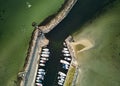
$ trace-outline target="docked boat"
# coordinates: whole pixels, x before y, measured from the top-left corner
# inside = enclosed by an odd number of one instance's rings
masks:
[[[60,63],[70,65],[70,63],[64,60],[60,60]]]
[[[49,57],[49,54],[41,54],[42,57]]]
[[[43,69],[38,69],[38,71],[42,72],[46,71]]]
[[[47,61],[48,59],[49,58],[45,58],[41,57],[41,59]]]
[[[44,48],[41,50],[48,52],[50,50],[48,48]]]
[[[68,48],[63,48],[63,50],[68,50]]]
[[[40,83],[36,83],[37,86],[44,86]]]
[[[66,54],[68,53],[62,55],[66,56],[70,56],[70,54]]]
[[[40,63],[45,63],[47,61],[43,60],[40,60]]]
[[[48,52],[44,51],[43,50],[42,54],[50,54],[50,52],[46,51]]]
[[[67,50],[62,50],[63,53],[68,54],[69,54],[69,51]]]
[[[70,61],[71,61],[71,58],[66,57],[63,59]]]
[[[40,63],[39,65],[41,66],[45,66],[45,64]]]
[[[66,76],[66,74],[60,71],[57,73],[62,76]]]

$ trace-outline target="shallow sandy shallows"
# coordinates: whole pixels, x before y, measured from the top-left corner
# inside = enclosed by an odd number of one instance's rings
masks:
[[[120,86],[120,17],[119,19],[120,11],[120,0],[118,4],[117,2],[115,5],[115,7],[111,8],[103,14],[97,18],[91,23],[88,24],[81,28],[82,30],[79,31],[72,35],[76,43],[74,43],[72,44],[75,52],[76,52],[77,61],[80,66],[80,70],[81,70],[78,75],[77,80],[75,84],[75,86]],[[83,40],[82,41],[80,40],[84,38],[85,38],[89,39],[87,41]],[[93,39],[94,41],[94,42],[92,41]],[[76,46],[77,45],[79,46]]]
[[[70,44],[75,53],[75,55],[81,52],[88,50],[94,46],[94,42],[89,40],[85,38],[83,40],[83,38],[75,42],[71,42]]]

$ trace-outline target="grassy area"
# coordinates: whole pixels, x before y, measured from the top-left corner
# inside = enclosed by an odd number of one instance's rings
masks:
[[[16,79],[17,73],[21,70],[22,70],[28,47],[32,31],[33,31],[32,22],[34,22],[34,21],[38,23],[42,22],[45,18],[54,13],[59,9],[62,3],[64,3],[64,0],[27,0],[14,0],[10,1],[0,0],[0,38],[0,86],[16,86],[15,81],[16,83]]]
[[[76,68],[72,66],[71,65],[67,74],[66,80],[65,81],[64,86],[71,86],[72,84],[72,83],[74,76]]]
[[[81,66],[81,71],[76,82],[76,86],[120,86],[120,1],[118,0],[112,5],[112,7],[111,8],[107,7],[107,8],[102,14],[98,16],[92,21],[83,26],[80,30],[73,34],[75,41],[78,41],[82,39],[87,39],[94,43],[94,47],[88,50],[78,53],[77,52],[78,61]]]

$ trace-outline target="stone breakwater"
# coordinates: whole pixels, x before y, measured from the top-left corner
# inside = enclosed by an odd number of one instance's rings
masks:
[[[29,69],[32,58],[32,55],[34,51],[34,49],[38,35],[39,30],[37,29],[33,31],[30,43],[29,42],[29,46],[26,59],[25,58],[25,62],[23,72],[21,72],[18,74],[18,78],[19,77],[23,79],[20,81],[20,86],[24,86],[25,78],[25,76]]]
[[[54,30],[54,27],[58,25],[67,15],[77,1],[78,0],[66,0],[64,4],[60,9],[56,15],[45,25],[44,26],[40,26],[36,29],[33,31],[31,39],[29,46],[27,55],[26,60],[24,66],[23,72],[20,72],[18,75],[19,78],[22,78],[20,82],[20,86],[25,86],[26,78],[29,78],[27,77],[26,76],[31,66],[30,65],[32,61],[32,56],[34,55],[32,55],[35,49],[35,48],[37,41],[38,37],[40,37],[40,33],[47,33],[51,31],[53,28]],[[43,44],[42,45],[44,46],[48,44],[49,43],[49,39],[48,41],[44,36],[44,39],[39,39],[41,40]],[[38,46],[41,47],[42,49],[42,46]],[[44,41],[45,39],[45,43]],[[47,40],[47,44],[46,42]]]
[[[61,11],[59,11],[59,13],[55,15],[53,19],[49,20],[51,21],[49,22],[44,26],[39,26],[39,29],[44,33],[48,33],[49,32],[56,26],[65,18],[72,8],[77,1],[78,0],[67,0],[67,1],[63,6]]]

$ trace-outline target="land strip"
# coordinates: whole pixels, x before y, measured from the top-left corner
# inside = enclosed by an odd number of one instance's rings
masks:
[[[57,15],[55,15],[55,17],[53,19],[51,19],[52,20],[45,25],[45,26],[39,26],[39,28],[43,33],[47,33],[50,32],[51,30],[54,29],[55,26],[57,26],[66,17],[76,2],[77,2],[77,0],[68,0],[65,5],[63,5],[63,7],[62,7],[63,9],[61,11],[59,11],[59,13]],[[64,8],[63,7],[64,7]]]

